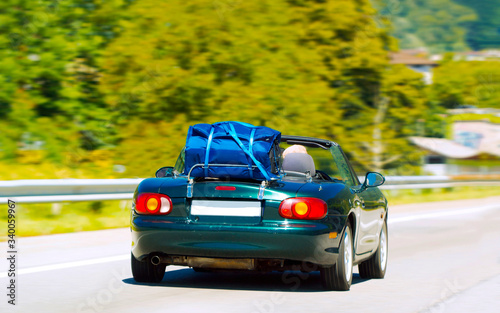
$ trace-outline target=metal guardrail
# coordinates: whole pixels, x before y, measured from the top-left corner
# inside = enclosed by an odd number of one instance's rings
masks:
[[[464,186],[500,186],[500,176],[474,175],[469,175],[467,176],[390,176],[386,177],[386,182],[379,188],[383,190],[392,190],[415,189],[423,189],[446,188]],[[360,177],[360,182],[364,179]]]
[[[42,180],[28,180],[0,181],[0,204],[7,203],[8,199],[21,203],[48,203],[59,202],[113,200],[128,200],[132,199],[134,190],[143,179],[140,178],[136,179],[64,179]],[[500,185],[500,180],[496,177],[490,180],[487,176],[459,178],[448,176],[388,176],[384,185],[379,188],[386,190],[447,188],[461,186],[487,186]],[[364,177],[360,177],[360,181],[364,181]]]
[[[70,201],[87,201],[110,200],[121,200],[132,199],[133,193],[137,186],[143,179],[54,179],[30,180],[0,181],[0,203],[7,203],[8,199],[14,200],[21,203],[44,203]]]

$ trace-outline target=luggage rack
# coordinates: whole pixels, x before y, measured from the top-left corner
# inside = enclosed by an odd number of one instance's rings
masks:
[[[192,198],[193,196],[193,191],[194,179],[190,176],[194,168],[199,167],[206,168],[204,167],[208,168],[211,166],[235,167],[245,167],[250,168],[253,170],[258,167],[255,165],[250,166],[242,164],[207,164],[205,167],[205,164],[199,163],[201,164],[196,164],[191,167],[188,173],[187,177],[188,181],[187,188],[187,198]],[[259,188],[258,199],[259,200],[263,200],[264,192],[264,191],[266,187],[269,183],[269,181],[265,180],[263,180]],[[275,181],[279,179],[280,178],[273,177],[269,180],[271,181]]]

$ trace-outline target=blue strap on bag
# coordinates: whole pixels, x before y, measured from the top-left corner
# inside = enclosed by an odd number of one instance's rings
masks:
[[[210,148],[212,141],[214,130],[213,124],[207,141],[207,145],[206,149],[205,158],[204,169],[205,177],[208,177],[208,165]]]
[[[270,177],[267,172],[259,161],[254,157],[253,153],[252,153],[246,149],[246,148],[238,137],[235,130],[233,125],[229,123],[229,130],[228,132],[238,144],[243,151],[249,156],[261,172],[263,176],[264,176],[266,180],[270,180]],[[225,124],[224,127],[226,126]]]
[[[254,137],[256,130],[256,128],[253,128],[250,137],[249,146],[249,150],[252,155],[253,155],[253,147]],[[250,178],[253,179],[253,169],[251,165],[252,164],[249,164]]]

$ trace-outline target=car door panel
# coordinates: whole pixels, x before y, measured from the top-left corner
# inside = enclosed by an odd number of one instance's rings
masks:
[[[363,254],[376,249],[378,244],[380,232],[382,228],[385,215],[385,207],[381,192],[376,188],[367,188],[358,195],[362,198],[363,205],[361,206],[359,220],[359,240],[356,254]]]

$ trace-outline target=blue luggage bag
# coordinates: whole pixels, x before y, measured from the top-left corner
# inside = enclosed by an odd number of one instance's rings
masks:
[[[192,177],[209,177],[235,179],[269,180],[276,177],[279,172],[279,168],[281,153],[279,146],[281,136],[280,132],[264,126],[255,126],[245,123],[228,121],[211,124],[197,124],[190,127],[187,135],[185,151],[185,163],[184,174],[188,174]]]

